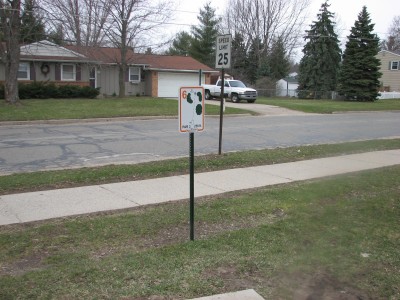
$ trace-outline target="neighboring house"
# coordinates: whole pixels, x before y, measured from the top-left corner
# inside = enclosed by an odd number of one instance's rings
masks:
[[[400,92],[400,52],[394,52],[386,50],[383,50],[378,53],[377,58],[381,60],[380,72],[382,73],[382,77],[380,79],[383,90],[387,92]]]
[[[297,97],[297,90],[299,83],[298,85],[297,73],[293,73],[289,76],[284,78],[277,81],[276,86],[276,96],[281,97]]]
[[[71,85],[90,86],[100,89],[100,96],[119,95],[119,65],[121,61],[120,50],[116,48],[98,47],[88,47],[68,46],[62,47],[47,41],[41,41],[21,47],[21,54],[19,74],[19,82],[44,81],[53,82],[59,85],[67,84]],[[126,96],[144,95],[155,97],[178,97],[180,86],[197,86],[199,82],[199,70],[202,69],[202,83],[210,83],[210,75],[218,72],[190,57],[180,56],[171,56],[134,53],[130,48],[127,52],[127,69],[124,76]],[[4,66],[0,65],[0,82],[5,80]]]
[[[46,41],[42,42],[25,45],[20,47],[20,61],[18,73],[18,81],[26,83],[36,81],[44,81],[53,82],[59,85],[68,84],[84,86],[89,84],[88,64],[93,63],[87,58],[80,54]],[[0,63],[0,82],[4,82],[6,74],[4,65]]]

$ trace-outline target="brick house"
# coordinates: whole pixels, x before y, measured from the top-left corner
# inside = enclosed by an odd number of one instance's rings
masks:
[[[44,81],[53,82],[59,85],[72,85],[89,86],[100,88],[100,96],[119,95],[118,65],[121,61],[120,49],[105,47],[88,47],[68,46],[62,47],[47,41],[42,41],[22,46],[21,47],[20,67],[17,79],[21,82]],[[174,56],[134,53],[130,48],[127,53],[127,68],[125,76],[125,90],[126,96],[142,95],[156,97],[178,97],[179,86],[196,86],[199,82],[199,70],[202,70],[202,83],[210,83],[210,76],[219,72],[187,56]],[[0,82],[5,80],[4,66],[0,64]]]

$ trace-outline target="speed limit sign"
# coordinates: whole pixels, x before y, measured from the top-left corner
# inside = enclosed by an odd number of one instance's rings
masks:
[[[232,37],[229,33],[228,35],[222,35],[217,37],[216,48],[216,63],[215,68],[218,69],[223,69],[230,68],[231,64],[231,47]]]

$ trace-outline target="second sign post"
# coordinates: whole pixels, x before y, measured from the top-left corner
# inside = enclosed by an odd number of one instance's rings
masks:
[[[221,155],[222,151],[222,130],[223,126],[224,96],[224,89],[225,69],[231,67],[231,49],[232,37],[229,33],[228,35],[222,35],[217,37],[216,46],[216,60],[215,69],[221,69],[221,89],[220,118],[219,141],[219,147],[218,154]]]

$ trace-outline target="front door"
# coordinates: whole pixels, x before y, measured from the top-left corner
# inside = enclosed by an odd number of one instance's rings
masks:
[[[90,87],[95,88],[97,87],[96,76],[97,72],[96,67],[91,67],[89,73],[89,77]]]

